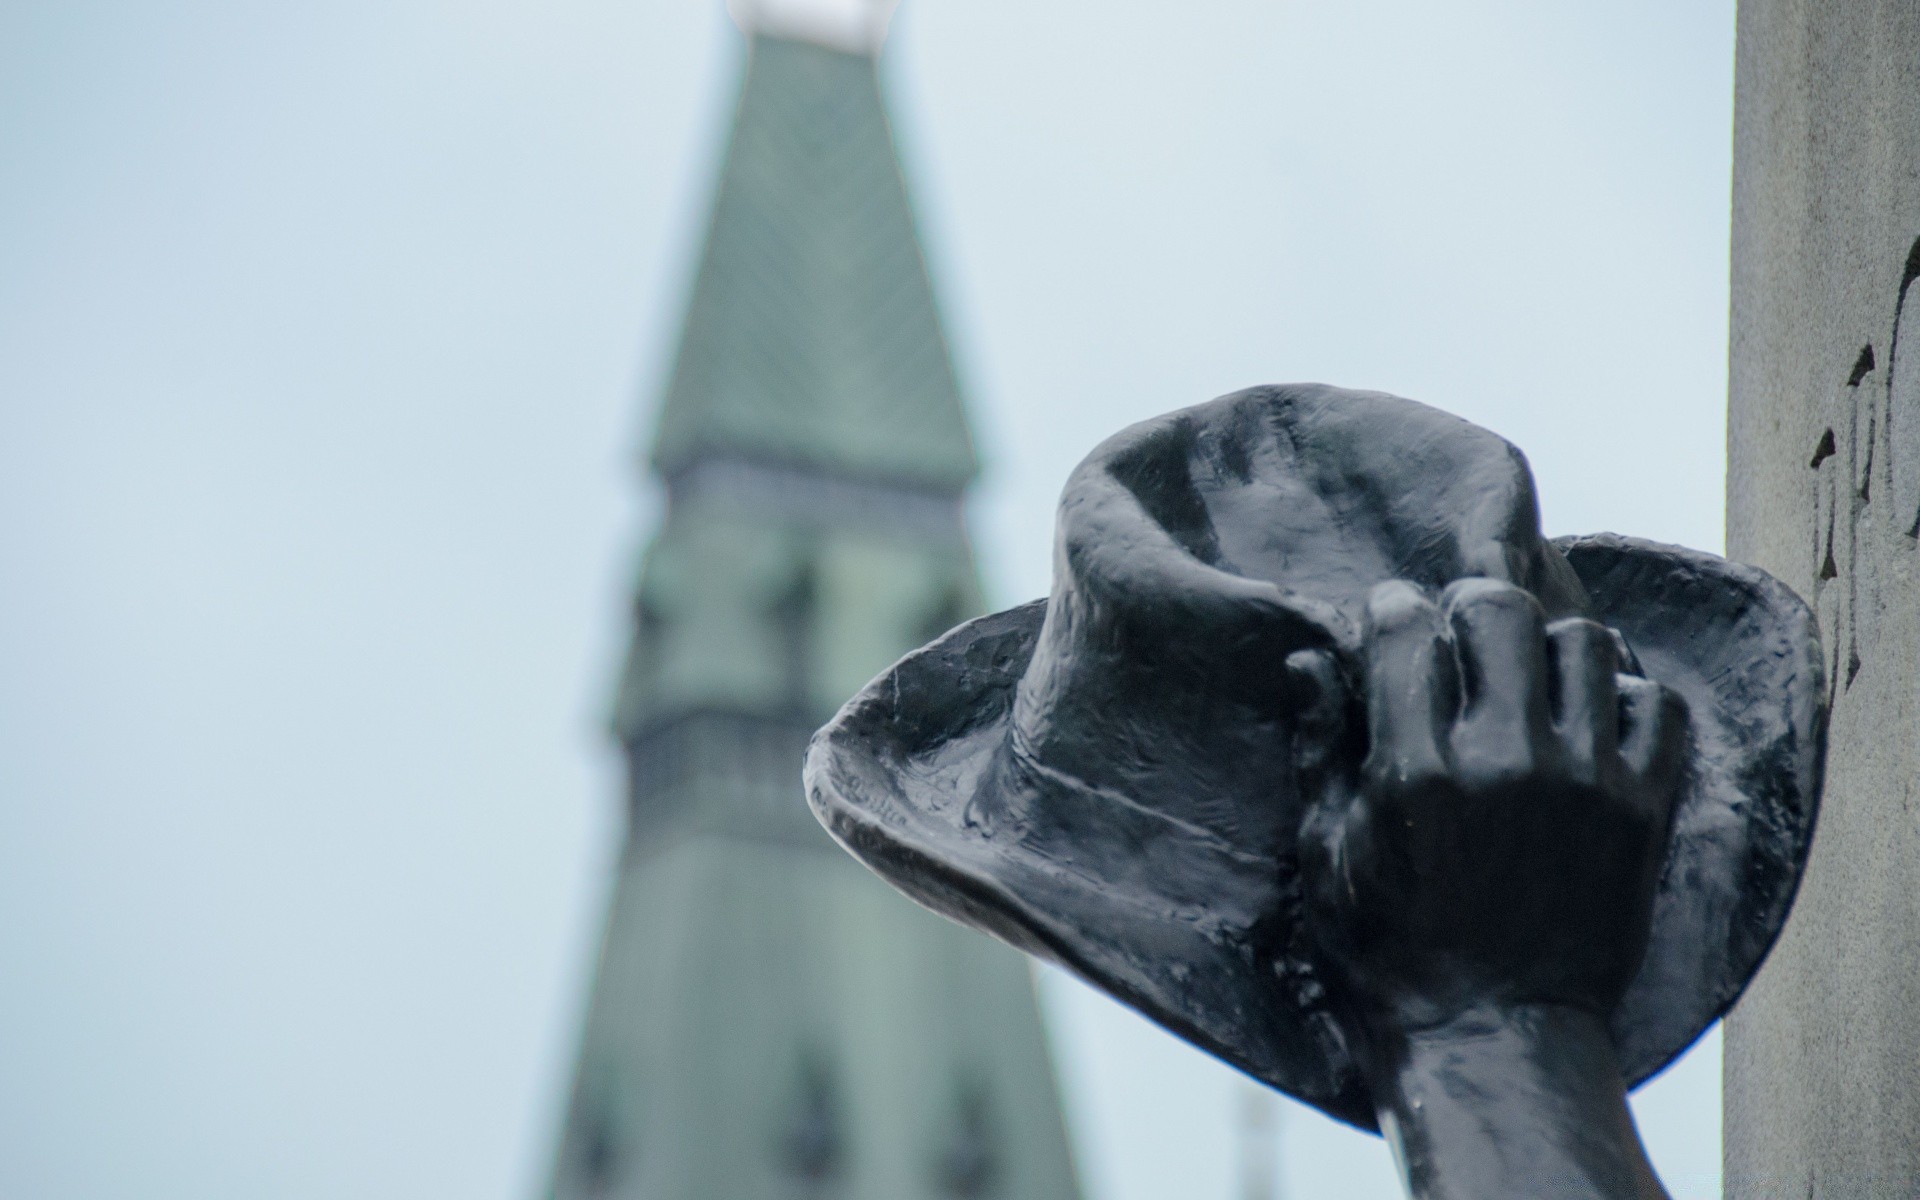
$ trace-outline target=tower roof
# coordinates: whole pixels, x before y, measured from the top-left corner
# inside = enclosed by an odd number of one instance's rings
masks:
[[[973,446],[885,110],[872,55],[756,32],[712,218],[653,452],[654,466],[668,476],[703,456],[742,457],[879,482],[957,493],[977,472]]]
[[[834,844],[808,810],[798,772],[811,731],[878,670],[983,607],[959,494],[976,470],[973,451],[869,55],[766,33],[769,0],[741,0],[757,33],[654,455],[670,486],[663,522],[645,557],[634,610],[635,633],[614,719],[628,762],[629,831],[550,1192],[550,1200],[780,1200],[801,1195],[853,1200],[980,1196],[1075,1200],[1077,1187],[1030,978],[1019,956],[898,897]],[[779,0],[797,18],[848,0]]]

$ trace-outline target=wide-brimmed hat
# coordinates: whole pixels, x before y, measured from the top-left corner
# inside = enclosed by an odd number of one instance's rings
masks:
[[[1398,577],[1435,591],[1469,575],[1505,580],[1531,591],[1549,617],[1586,615],[1619,631],[1645,675],[1678,692],[1688,705],[1688,753],[1644,963],[1610,1022],[1627,1079],[1638,1084],[1677,1056],[1736,1000],[1784,924],[1810,845],[1821,783],[1826,694],[1816,623],[1801,599],[1764,572],[1703,553],[1611,535],[1543,540],[1526,459],[1498,436],[1435,409],[1383,394],[1300,385],[1257,388],[1136,425],[1103,443],[1071,476],[1060,504],[1052,596],[960,627],[879,676],[814,737],[805,772],[810,805],[835,837],[876,872],[927,906],[1063,966],[1236,1068],[1354,1125],[1374,1128],[1374,1105],[1315,981],[1302,937],[1295,847],[1304,806],[1290,757],[1295,712],[1284,661],[1310,647],[1356,662],[1362,603],[1375,583]]]

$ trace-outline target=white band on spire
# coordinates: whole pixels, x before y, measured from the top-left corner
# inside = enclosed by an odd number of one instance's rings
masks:
[[[843,49],[872,53],[884,42],[888,26],[899,0],[727,0],[727,8],[737,23],[749,32],[760,30],[786,36],[800,37]]]

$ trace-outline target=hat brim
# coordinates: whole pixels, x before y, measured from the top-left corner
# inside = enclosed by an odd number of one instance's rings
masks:
[[[1036,602],[970,622],[896,664],[861,692],[815,737],[805,770],[809,803],[833,836],[878,874],[925,905],[1072,971],[1192,1043],[1248,1074],[1363,1130],[1376,1129],[1373,1102],[1330,1015],[1301,1000],[1276,971],[1297,921],[1291,845],[1273,849],[1269,873],[1222,869],[1217,892],[1204,908],[1156,886],[1153,869],[1108,879],[1100,856],[1076,859],[1055,840],[1026,839],[1019,813],[1060,800],[1072,781],[1033,778],[1004,753],[1017,686],[1034,652],[1047,604]],[[1822,775],[1825,682],[1816,626],[1803,601],[1769,575],[1711,555],[1610,534],[1555,541],[1589,594],[1596,617],[1622,633],[1647,676],[1677,691],[1689,705],[1691,746],[1643,965],[1610,1022],[1623,1074],[1636,1086],[1682,1054],[1739,997],[1784,925],[1811,844]],[[1125,797],[1067,797],[1092,813]]]

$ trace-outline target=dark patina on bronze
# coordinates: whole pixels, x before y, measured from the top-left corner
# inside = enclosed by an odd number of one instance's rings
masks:
[[[932,908],[1060,964],[1235,1067],[1347,1122],[1390,1132],[1416,1195],[1660,1196],[1625,1113],[1624,1090],[1665,1067],[1734,1002],[1781,930],[1808,853],[1820,791],[1826,708],[1817,627],[1803,602],[1765,573],[1698,552],[1612,535],[1544,540],[1526,459],[1498,436],[1431,408],[1383,394],[1302,385],[1256,388],[1131,427],[1099,446],[1071,477],[1060,505],[1052,596],[963,626],[890,668],[816,736],[805,771],[810,804],[836,838],[883,877]]]

